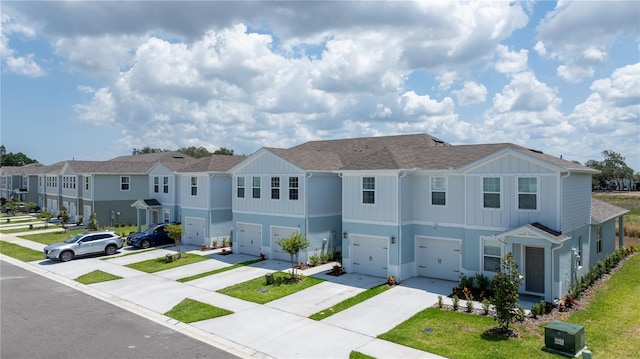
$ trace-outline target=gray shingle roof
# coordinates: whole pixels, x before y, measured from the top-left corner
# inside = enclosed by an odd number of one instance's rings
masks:
[[[189,156],[177,151],[168,151],[164,152],[160,152],[143,154],[122,156],[117,157],[110,160],[110,161],[123,162],[143,162],[154,163],[174,160],[185,159],[193,159],[193,157]]]
[[[181,168],[177,172],[225,172],[246,158],[245,156],[225,155],[211,155],[211,156],[203,158],[197,160],[191,164]]]
[[[597,199],[592,198],[591,203],[591,218],[592,224],[597,224],[602,223],[613,218],[623,215],[629,212],[629,210],[619,207]]]
[[[109,161],[67,161],[67,163],[74,172],[80,174],[84,173],[99,174],[144,174],[148,172],[155,163],[147,162],[138,162],[116,161],[111,160]]]

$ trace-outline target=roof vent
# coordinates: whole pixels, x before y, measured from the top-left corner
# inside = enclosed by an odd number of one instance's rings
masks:
[[[536,153],[543,154],[543,152],[539,150],[529,148],[528,150],[533,152]]]

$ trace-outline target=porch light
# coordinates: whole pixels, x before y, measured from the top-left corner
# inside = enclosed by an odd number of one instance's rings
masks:
[[[396,240],[395,236],[391,236],[390,240],[391,238],[391,243],[394,244],[395,244]]]
[[[342,234],[343,239],[347,239],[348,238],[348,234],[345,230]]]

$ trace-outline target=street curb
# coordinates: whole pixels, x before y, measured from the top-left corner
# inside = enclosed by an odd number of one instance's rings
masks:
[[[118,297],[103,292],[88,285],[83,284],[55,273],[51,272],[2,254],[0,254],[0,260],[19,267],[67,286],[82,292],[93,297],[128,311],[134,314],[162,325],[166,327],[224,351],[242,358],[274,359],[268,355],[239,344],[166,316],[143,307]]]

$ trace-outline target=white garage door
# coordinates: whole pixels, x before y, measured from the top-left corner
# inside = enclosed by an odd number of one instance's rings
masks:
[[[201,218],[185,217],[185,236],[183,239],[182,243],[185,244],[200,246],[204,243],[204,226],[205,220]]]
[[[238,223],[237,227],[238,231],[238,239],[239,253],[248,254],[258,256],[261,252],[261,225],[257,224]]]
[[[446,240],[430,238],[418,237],[417,242],[418,248],[417,253],[418,275],[428,277],[455,281],[459,280],[460,266],[460,242],[453,240]]]
[[[278,239],[290,237],[292,234],[300,232],[298,228],[282,227],[272,227],[272,239],[273,259],[277,259],[287,261],[291,260],[290,254],[282,250],[282,249],[277,243]]]
[[[388,238],[384,237],[376,237],[366,236],[350,235],[351,243],[351,251],[353,272],[365,274],[373,276],[383,277],[387,277],[388,249]]]

